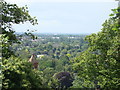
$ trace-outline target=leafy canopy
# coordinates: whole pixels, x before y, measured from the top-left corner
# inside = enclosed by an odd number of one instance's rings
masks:
[[[43,82],[42,76],[42,72],[41,72],[37,70],[32,69],[32,65],[26,60],[23,59],[23,60],[18,57],[15,57],[15,56],[12,50],[11,52],[10,46],[14,43],[18,43],[20,41],[17,38],[17,37],[14,30],[12,29],[12,25],[14,24],[18,24],[26,22],[30,22],[33,25],[37,24],[37,20],[34,16],[33,18],[29,15],[27,6],[23,7],[19,7],[15,4],[10,4],[4,1],[2,1],[1,0],[0,5],[2,5],[1,16],[2,16],[1,27],[2,33],[0,35],[0,39],[1,43],[0,44],[2,52],[2,63],[0,63],[0,66],[2,73],[0,76],[1,79],[2,77],[2,89],[19,88],[23,88],[27,89],[34,88],[42,88],[44,87]]]
[[[1,0],[0,5],[2,5],[1,14],[2,18],[1,25],[1,29],[0,29],[2,33],[2,40],[7,39],[7,41],[2,43],[2,57],[6,57],[7,58],[12,55],[13,55],[13,53],[9,48],[10,44],[11,46],[13,42],[14,43],[18,42],[18,40],[15,34],[15,32],[12,27],[13,24],[18,24],[22,23],[29,22],[33,25],[38,24],[37,21],[38,20],[34,17],[31,17],[29,14],[29,12],[27,6],[23,7],[19,7],[15,4],[10,4],[4,1],[2,1]],[[31,35],[33,34],[28,33]]]
[[[89,48],[85,51],[80,54],[80,56],[75,58],[73,62],[74,62],[73,65],[74,70],[77,71],[79,77],[82,82],[80,82],[82,88],[84,87],[93,88],[98,86],[96,85],[100,85],[102,88],[107,89],[111,89],[111,90],[115,88],[120,88],[120,11],[119,13],[120,8],[116,8],[118,9],[113,9],[113,14],[109,15],[112,16],[107,20],[106,20],[102,26],[103,26],[102,31],[97,33],[98,34],[92,34],[86,37],[86,39],[89,43]]]

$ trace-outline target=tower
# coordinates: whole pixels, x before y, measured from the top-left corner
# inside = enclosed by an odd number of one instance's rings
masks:
[[[36,56],[33,54],[29,60],[29,62],[33,63],[32,64],[34,69],[38,69],[38,64],[40,63],[36,60]]]

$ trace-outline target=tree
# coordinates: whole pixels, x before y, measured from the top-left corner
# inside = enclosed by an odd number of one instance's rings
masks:
[[[86,51],[82,52],[80,56],[75,59],[74,59],[73,63],[74,62],[73,66],[78,75],[81,80],[82,78],[82,82],[81,86],[84,87],[93,88],[99,86],[101,86],[101,88],[107,89],[111,90],[115,88],[120,88],[120,22],[119,16],[120,18],[120,12],[117,11],[120,9],[120,8],[116,8],[118,9],[113,9],[113,14],[109,15],[111,16],[108,20],[107,19],[103,25],[102,31],[96,34],[93,34],[86,37],[86,39],[89,43],[89,47]]]
[[[23,60],[19,58],[13,57],[8,58],[10,59],[5,59],[2,66],[3,79],[2,82],[2,88],[3,90],[6,89],[16,89],[14,88],[20,89],[24,89],[39,88],[44,88],[45,86],[43,84],[44,82],[42,78],[43,76],[42,77],[42,72],[41,72],[37,70],[32,69],[32,67],[33,67],[31,63],[30,63],[25,60]]]
[[[28,21],[29,22],[33,25],[37,24],[37,19],[35,17],[33,18],[29,15],[27,6],[23,7],[19,7],[15,4],[10,4],[4,1],[2,1],[1,0],[0,5],[2,5],[2,9],[1,13],[2,17],[1,26],[2,34],[0,34],[0,41],[2,41],[2,43],[0,43],[0,47],[2,47],[2,63],[0,63],[0,66],[2,73],[0,76],[0,79],[2,75],[2,88],[3,90],[5,89],[16,88],[20,89],[25,88],[25,89],[36,88],[42,88],[44,87],[42,77],[42,75],[40,71],[32,69],[32,65],[26,60],[23,60],[17,57],[15,57],[14,52],[10,50],[10,46],[14,43],[19,43],[19,41],[16,36],[15,31],[13,31],[12,26],[14,24],[18,24],[23,23]],[[33,36],[31,33],[27,33],[25,34],[30,35],[34,38],[34,34]]]
[[[59,89],[67,89],[71,86],[72,86],[73,79],[72,78],[70,73],[68,72],[59,72],[54,74],[54,78],[57,79],[60,84],[58,88]]]
[[[12,55],[13,55],[13,53],[9,48],[10,45],[12,45],[12,43],[16,43],[19,42],[15,34],[15,32],[12,28],[13,23],[14,24],[18,24],[23,23],[28,21],[29,22],[33,25],[37,24],[37,20],[34,16],[33,18],[29,15],[27,6],[23,7],[19,7],[15,4],[10,4],[4,1],[2,1],[1,0],[0,5],[2,5],[2,9],[1,14],[2,18],[1,25],[2,39],[5,39],[6,37],[7,41],[8,42],[3,42],[2,45],[2,57],[8,58],[9,57]],[[28,33],[28,35],[33,35],[29,33]]]

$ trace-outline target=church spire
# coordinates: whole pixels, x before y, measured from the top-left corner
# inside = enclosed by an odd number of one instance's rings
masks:
[[[40,63],[36,60],[36,56],[33,54],[29,60],[29,63],[30,61],[33,65],[34,69],[38,69],[38,63]]]

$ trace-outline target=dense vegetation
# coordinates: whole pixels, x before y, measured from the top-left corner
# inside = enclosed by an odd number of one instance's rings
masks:
[[[37,39],[34,40],[32,39],[28,36],[24,34],[23,33],[22,37],[19,37],[19,34],[17,38],[19,38],[21,42],[21,44],[13,44],[13,47],[12,45],[11,50],[15,52],[17,57],[22,57],[20,58],[28,60],[32,54],[36,54],[36,58],[39,62],[39,70],[43,72],[44,78],[46,78],[46,84],[48,84],[52,78],[49,77],[52,77],[55,73],[64,72],[70,72],[72,74],[75,72],[72,69],[70,61],[72,59],[78,55],[79,55],[79,53],[87,49],[88,48],[88,44],[85,40],[84,42],[85,35],[71,35],[57,34],[59,35],[53,34],[37,34]]]
[[[12,24],[17,24],[26,22],[30,22],[33,25],[37,24],[37,20],[29,15],[27,7],[19,7],[15,4],[9,4],[1,0],[2,8],[2,13],[1,11],[2,19],[1,26],[2,34],[0,34],[1,48],[2,52],[1,56],[2,58],[0,64],[1,72],[0,77],[2,80],[0,86],[3,90],[13,88],[23,89],[38,88],[64,89],[71,88],[102,88],[108,90],[112,90],[115,88],[120,88],[120,12],[120,8],[112,9],[113,13],[109,19],[104,22],[102,30],[96,34],[92,34],[87,36],[85,35],[78,35],[46,34],[36,34],[37,38],[29,32],[21,35],[15,33],[12,28]],[[39,62],[39,69],[33,69],[31,64],[28,60],[32,54],[36,54],[36,58]]]
[[[96,87],[100,87],[109,90],[107,89],[111,90],[115,88],[120,88],[120,16],[117,16],[119,15],[120,15],[118,11],[119,9],[119,7],[117,11],[117,9],[113,9],[114,13],[112,17],[109,18],[111,19],[106,20],[104,24],[103,25],[102,31],[96,34],[92,34],[86,37],[86,39],[89,43],[89,48],[85,51],[80,54],[77,58],[73,60],[73,65],[75,71],[76,69],[78,76],[78,78],[82,81],[78,83],[82,85],[79,87],[87,87],[92,88],[96,86]],[[75,88],[77,85],[77,80],[73,83],[75,83]],[[116,14],[117,12],[117,15]]]
[[[2,5],[1,15],[2,17],[1,26],[2,34],[0,34],[0,41],[2,41],[0,45],[2,53],[1,56],[2,58],[0,59],[2,63],[0,63],[1,70],[2,72],[0,77],[2,80],[2,89],[18,88],[42,88],[45,86],[41,83],[43,83],[43,80],[41,75],[40,73],[42,72],[35,70],[33,70],[32,67],[31,63],[28,63],[27,60],[21,59],[20,58],[15,56],[15,54],[10,48],[13,44],[14,43],[19,43],[19,42],[12,28],[12,24],[17,24],[27,22],[27,21],[31,23],[32,25],[37,24],[37,20],[36,19],[31,17],[28,13],[27,7],[19,7],[15,4],[9,4],[4,1],[0,1],[0,5]]]

